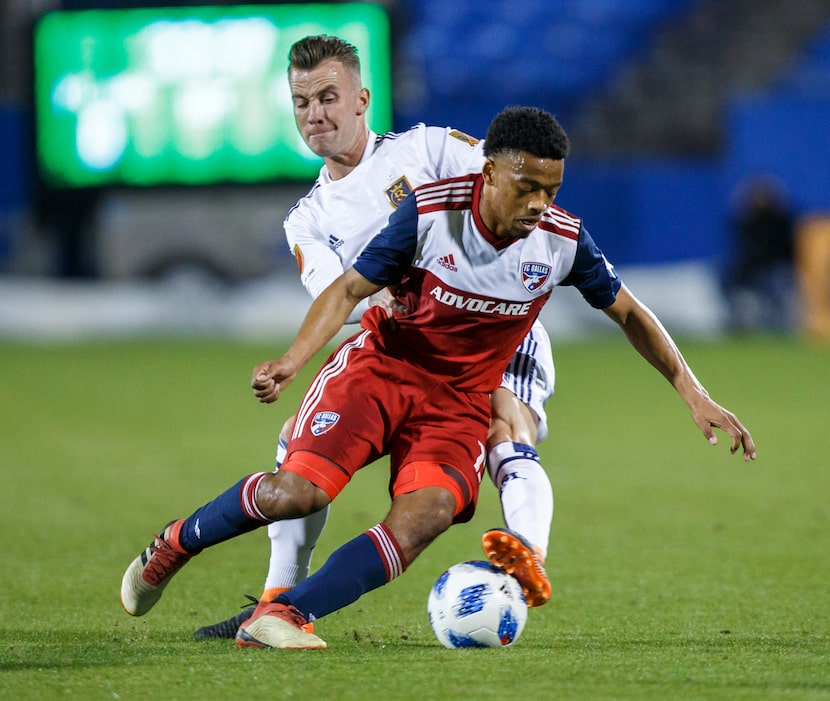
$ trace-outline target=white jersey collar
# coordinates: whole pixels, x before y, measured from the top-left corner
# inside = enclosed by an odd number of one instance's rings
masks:
[[[367,161],[373,154],[377,148],[378,140],[378,135],[369,128],[367,131],[367,142],[365,148],[358,166]],[[329,183],[333,182],[330,176],[328,167],[324,164],[321,169],[318,178],[319,182],[324,183]]]

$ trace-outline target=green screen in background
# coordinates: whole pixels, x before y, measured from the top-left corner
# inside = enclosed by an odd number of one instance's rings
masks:
[[[243,6],[64,11],[49,13],[38,21],[34,34],[36,146],[39,173],[48,185],[65,188],[125,185],[141,186],[271,182],[315,178],[322,161],[305,146],[295,127],[287,78],[287,54],[293,42],[309,34],[335,34],[356,45],[361,60],[364,84],[372,93],[369,127],[381,133],[391,128],[389,20],[381,6],[361,3]]]

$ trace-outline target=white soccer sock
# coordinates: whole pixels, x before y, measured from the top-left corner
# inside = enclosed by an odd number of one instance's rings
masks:
[[[287,453],[287,439],[280,436],[278,440],[278,443],[276,455],[276,466],[275,470],[279,469],[279,468],[284,461],[286,457]]]
[[[499,490],[505,524],[509,529],[517,532],[542,551],[542,555],[546,557],[554,508],[553,490],[549,479],[541,465],[536,450],[528,445],[507,441],[494,446],[488,454],[488,470],[493,481]]]
[[[329,511],[328,505],[321,510],[303,518],[279,521],[269,524],[268,533],[271,543],[271,554],[268,574],[264,585],[265,589],[292,587],[305,579],[309,575],[312,552],[326,523]]]
[[[326,523],[329,511],[329,504],[321,510],[302,518],[278,521],[268,525],[268,533],[271,543],[271,551],[268,574],[264,585],[265,589],[292,587],[305,579],[309,575],[312,552]],[[287,442],[281,437],[278,445],[276,459],[277,469],[283,463],[287,452]]]

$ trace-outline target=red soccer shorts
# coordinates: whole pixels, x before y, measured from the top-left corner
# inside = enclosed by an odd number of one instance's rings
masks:
[[[385,455],[390,454],[391,473],[389,489],[392,497],[426,487],[442,487],[449,490],[456,498],[456,522],[468,521],[474,511],[485,463],[485,444],[490,418],[489,394],[459,392],[422,369],[386,355],[375,347],[373,334],[363,331],[345,342],[325,363],[313,381],[300,406],[286,459],[281,468],[304,476],[334,499],[358,470]]]

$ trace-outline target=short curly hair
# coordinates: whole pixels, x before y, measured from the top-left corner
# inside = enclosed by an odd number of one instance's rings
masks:
[[[566,133],[554,116],[539,108],[523,106],[513,106],[505,109],[494,118],[489,126],[483,148],[484,156],[489,157],[512,151],[523,151],[540,158],[562,160],[567,157],[570,149],[570,143]]]

